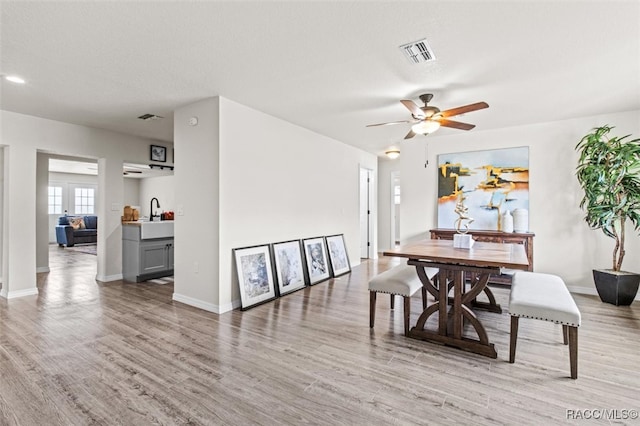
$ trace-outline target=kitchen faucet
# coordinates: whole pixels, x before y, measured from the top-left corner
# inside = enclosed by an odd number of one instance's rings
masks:
[[[156,203],[156,207],[160,209],[160,205],[158,199],[155,197],[154,196],[151,200],[150,205],[150,221],[153,221],[153,216],[154,218],[153,211],[153,202],[155,199]]]

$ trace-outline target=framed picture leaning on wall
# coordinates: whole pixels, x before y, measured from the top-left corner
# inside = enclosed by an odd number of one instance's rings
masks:
[[[276,298],[274,277],[272,271],[272,265],[269,245],[256,246],[234,249],[236,267],[241,299],[242,310],[244,310]]]
[[[279,296],[287,294],[305,287],[306,285],[305,279],[301,246],[299,240],[276,243],[272,244],[275,264],[275,270],[278,286]]]
[[[351,271],[348,256],[345,245],[343,234],[326,236],[326,240],[328,248],[329,257],[334,277],[345,274]]]
[[[309,277],[309,281],[311,285],[315,284],[330,278],[330,274],[326,246],[325,241],[323,237],[303,239],[303,247],[305,255],[307,271]]]

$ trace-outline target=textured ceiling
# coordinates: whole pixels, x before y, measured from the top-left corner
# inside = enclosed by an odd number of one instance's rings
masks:
[[[436,94],[431,104],[446,109],[485,100],[491,108],[456,118],[478,126],[470,132],[598,114],[640,109],[640,1],[548,1],[292,2],[267,1],[201,2],[57,2],[0,1],[0,73],[23,75],[28,84],[20,86],[1,80],[1,109],[169,141],[173,140],[173,109],[201,99],[219,95],[376,154],[402,139],[409,129],[407,124],[366,129],[367,124],[410,118],[398,99],[416,99],[422,92]],[[438,60],[413,66],[397,47],[426,37]],[[135,118],[145,112],[164,116],[164,121],[145,121]],[[443,129],[431,137],[461,130]]]

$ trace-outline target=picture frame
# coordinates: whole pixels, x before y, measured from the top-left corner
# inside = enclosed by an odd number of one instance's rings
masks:
[[[291,240],[272,244],[272,249],[274,261],[275,273],[278,286],[277,287],[279,295],[282,296],[306,287],[304,265],[300,240]]]
[[[167,160],[167,148],[163,146],[157,145],[150,145],[150,159],[151,161],[162,162],[166,162]]]
[[[335,235],[327,236],[326,240],[331,267],[333,271],[333,276],[336,277],[351,272],[350,264],[347,251],[346,250],[343,234],[337,234]]]
[[[276,298],[274,277],[272,269],[272,259],[269,244],[234,249],[234,254],[241,299],[241,309],[244,310],[272,300]]]
[[[314,237],[314,238],[303,239],[303,248],[305,256],[307,272],[309,279],[309,284],[314,285],[331,277],[330,272],[328,256],[324,237]]]

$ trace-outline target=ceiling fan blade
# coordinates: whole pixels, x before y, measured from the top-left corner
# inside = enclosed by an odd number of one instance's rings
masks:
[[[450,120],[444,119],[438,119],[440,120],[436,120],[442,125],[440,126],[454,128],[462,130],[470,130],[472,129],[476,126],[471,124]]]
[[[410,130],[408,134],[404,137],[404,139],[408,139],[412,138],[417,135],[416,134],[416,133],[412,131],[414,130]]]
[[[411,112],[414,117],[419,118],[423,118],[426,116],[425,115],[421,108],[411,100],[401,100],[400,102]]]
[[[387,125],[391,125],[405,123],[410,123],[415,122],[412,120],[400,120],[402,121],[398,121],[381,123],[366,125],[366,127],[383,126]]]
[[[439,112],[440,116],[445,118],[454,116],[470,112],[490,107],[485,101],[476,103],[451,109]]]

